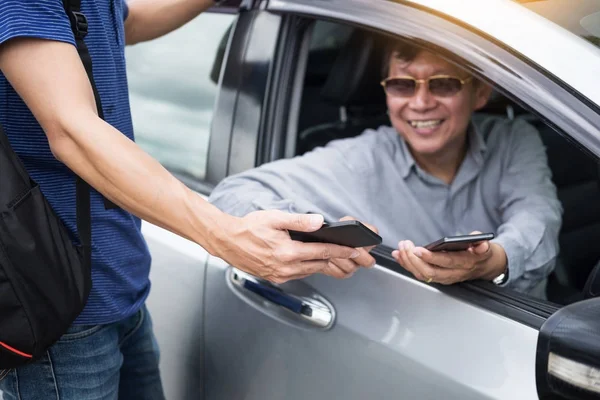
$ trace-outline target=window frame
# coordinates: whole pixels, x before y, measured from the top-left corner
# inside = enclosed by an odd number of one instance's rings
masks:
[[[262,139],[260,134],[264,129],[269,107],[269,99],[273,97],[271,87],[274,71],[273,61],[281,25],[281,16],[257,10],[248,10],[239,14],[237,24],[231,37],[227,52],[227,63],[222,70],[221,87],[217,100],[211,135],[215,140],[210,142],[207,173],[207,181],[214,186],[227,176],[255,166],[258,155],[258,148]]]
[[[298,0],[277,0],[277,9],[266,9],[287,16],[291,15],[312,19],[321,19],[355,26],[361,28],[419,40],[422,44],[434,50],[445,50],[459,55],[471,68],[471,72],[485,81],[493,81],[503,89],[501,93],[532,112],[557,132],[571,139],[579,148],[597,161],[600,155],[600,138],[590,134],[589,127],[600,126],[600,115],[595,106],[576,95],[571,88],[536,65],[477,32],[444,19],[425,10],[394,3],[381,3],[377,10],[371,10],[365,19],[358,0],[333,0],[319,3],[318,7],[314,6],[315,1],[309,1],[303,4]],[[487,282],[467,282],[451,286],[435,285],[442,291],[534,328],[539,329],[546,319],[562,306],[546,301],[542,301]],[[407,271],[396,265],[389,255],[390,249],[380,248],[374,252],[379,265],[411,277]],[[272,157],[264,161],[273,161],[286,155],[272,148],[268,151]],[[398,21],[399,15],[411,24],[389,24],[391,19]],[[378,23],[378,15],[388,15],[387,25]],[[439,35],[440,23],[451,35]],[[289,102],[287,107],[300,107],[296,102]],[[290,110],[287,115],[297,115],[297,110]],[[289,71],[286,76],[294,76]]]
[[[211,151],[213,151],[213,141],[219,142],[222,136],[214,134],[214,119],[217,112],[218,101],[222,88],[222,83],[223,71],[228,62],[228,56],[231,43],[231,39],[237,23],[237,18],[233,18],[232,27],[229,35],[220,68],[220,74],[216,86],[216,92],[212,107],[212,120],[209,126],[209,135],[206,154],[206,161],[203,179],[186,171],[178,168],[161,163],[165,169],[188,187],[193,190],[203,195],[209,195],[216,183],[209,180],[209,170],[212,168],[218,168],[219,165],[226,166],[227,160],[223,159],[217,159],[217,161],[210,162],[211,156]],[[242,1],[233,0],[224,6],[215,6],[207,10],[202,14],[220,15],[233,15],[234,17],[239,14],[239,9],[231,5],[237,1],[238,3]],[[214,67],[214,61],[212,67],[207,71],[209,75]]]

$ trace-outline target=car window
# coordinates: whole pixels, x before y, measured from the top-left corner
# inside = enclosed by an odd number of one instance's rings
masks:
[[[539,210],[533,208],[526,212],[557,213],[562,220],[552,235],[554,242],[558,244],[556,256],[550,268],[536,280],[542,284],[518,292],[526,295],[562,304],[568,304],[583,298],[583,291],[591,271],[600,260],[600,247],[593,245],[600,237],[600,204],[596,201],[600,196],[600,178],[597,158],[583,150],[570,139],[567,132],[558,132],[520,105],[501,95],[502,88],[497,87],[485,107],[475,114],[477,118],[501,118],[508,121],[523,121],[536,132],[537,149],[545,153],[547,166],[554,187],[546,193],[556,191],[556,195],[540,196],[540,201],[545,202]],[[328,46],[322,46],[311,40],[299,114],[296,155],[302,155],[337,140],[351,139],[372,129],[391,125],[381,84],[384,49],[390,43],[388,38],[354,27],[349,33],[347,25],[316,21],[314,32],[325,32],[334,37],[343,38]],[[369,216],[383,224],[400,212],[390,210],[383,219],[373,212]],[[477,208],[477,204],[465,204],[464,216]],[[525,181],[529,172],[527,167],[515,184]],[[523,269],[533,268],[531,259],[521,262]],[[541,228],[525,234],[535,236],[546,228]],[[379,187],[383,190],[394,185],[389,181]],[[445,234],[451,235],[468,232],[454,232],[451,226]],[[497,203],[495,213],[504,205]],[[431,237],[428,242],[439,238]]]
[[[353,29],[351,26],[345,25],[341,25],[337,23],[324,21],[320,21],[315,24],[312,33],[310,43],[310,51],[313,52],[321,50],[328,50],[339,49],[348,38]]]
[[[600,1],[594,0],[517,0],[525,7],[535,12],[600,47]]]
[[[158,39],[126,48],[127,68],[129,82],[131,107],[136,141],[141,147],[171,171],[189,177],[201,180],[205,177],[211,124],[215,99],[218,88],[218,78],[223,51],[235,14],[217,13],[204,13],[178,30]]]

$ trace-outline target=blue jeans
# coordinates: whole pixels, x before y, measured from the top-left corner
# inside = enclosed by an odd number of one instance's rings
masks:
[[[45,356],[33,363],[11,371],[0,382],[0,388],[4,393],[4,400],[88,400],[113,400],[117,399],[132,400],[165,400],[159,372],[159,350],[153,333],[150,315],[145,306],[134,315],[116,323],[105,325],[72,326],[60,340],[47,351]]]

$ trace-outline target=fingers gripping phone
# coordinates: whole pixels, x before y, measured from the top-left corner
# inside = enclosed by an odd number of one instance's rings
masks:
[[[332,223],[325,223],[319,230],[312,232],[302,232],[289,230],[290,237],[294,240],[305,242],[315,242],[330,243],[355,248],[379,245],[382,241],[382,238],[359,221],[353,220],[348,221],[343,221]]]
[[[492,233],[485,233],[481,234],[465,235],[444,237],[423,247],[433,252],[440,251],[463,251],[478,244],[479,242],[491,240],[496,236]]]

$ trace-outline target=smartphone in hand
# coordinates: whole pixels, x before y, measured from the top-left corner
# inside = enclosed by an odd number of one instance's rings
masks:
[[[373,246],[381,244],[382,238],[359,221],[352,220],[330,223],[325,223],[319,230],[312,232],[302,232],[289,230],[290,237],[294,240],[305,242],[315,242],[330,243],[355,248]]]
[[[433,252],[438,251],[463,251],[478,244],[479,242],[491,240],[496,236],[492,233],[485,233],[481,234],[477,234],[444,237],[425,246],[426,249]]]

